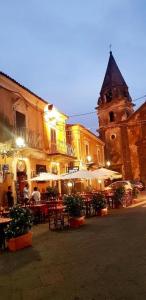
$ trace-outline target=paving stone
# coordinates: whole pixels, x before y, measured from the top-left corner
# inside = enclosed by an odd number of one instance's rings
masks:
[[[97,217],[86,220],[86,226],[76,230],[71,230],[63,232],[52,232],[48,230],[48,224],[45,224],[33,227],[33,247],[28,249],[14,253],[3,253],[0,257],[0,300],[24,300],[28,299],[35,300],[110,300],[142,300],[146,299],[146,283],[145,285],[146,272],[146,207],[136,207],[132,208],[116,210],[111,212],[109,216],[103,218]]]

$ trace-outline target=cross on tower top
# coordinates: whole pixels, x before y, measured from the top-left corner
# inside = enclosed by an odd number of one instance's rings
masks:
[[[113,52],[111,51],[112,49],[112,44],[109,45],[110,53]]]

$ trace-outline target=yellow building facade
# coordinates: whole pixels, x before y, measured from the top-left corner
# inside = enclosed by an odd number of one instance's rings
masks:
[[[93,159],[98,161],[99,155],[103,165],[104,162],[103,151],[104,144],[95,136],[81,125],[73,125],[75,126],[66,125],[68,118],[65,114],[61,112],[51,104],[29,90],[4,73],[0,72],[0,158],[0,201],[3,202],[5,198],[4,195],[7,190],[8,184],[12,186],[14,195],[16,199],[20,197],[26,181],[30,179],[41,172],[49,172],[58,174],[67,172],[71,168],[77,164],[80,168],[84,168],[86,164],[87,145],[85,149],[83,145],[85,141],[89,144],[89,154]],[[41,189],[45,188],[45,184],[40,184],[39,187]],[[69,140],[69,135],[72,135],[72,141]],[[34,184],[30,184],[30,192],[31,190]]]
[[[92,170],[105,166],[104,151],[104,143],[93,133],[87,129],[87,128],[80,124],[68,124],[66,125],[66,129],[67,143],[69,143],[73,147],[76,159],[75,159],[73,163],[71,163],[72,167],[70,167],[70,171],[72,169],[76,170],[81,169],[88,170]],[[100,185],[99,184],[97,180],[94,180],[90,182],[91,186],[97,189],[98,189]],[[90,185],[88,181],[86,185],[84,181],[83,181],[81,185],[82,187],[83,185],[82,191],[86,186]]]

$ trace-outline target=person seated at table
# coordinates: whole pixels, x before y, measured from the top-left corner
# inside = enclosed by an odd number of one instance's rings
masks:
[[[24,189],[23,190],[23,194],[24,204],[27,205],[29,201],[29,194],[30,196],[29,191],[29,187],[28,183],[26,183]]]
[[[7,197],[7,201],[9,209],[10,208],[14,205],[14,199],[12,194],[12,190],[11,186],[8,186]]]
[[[34,191],[32,193],[31,197],[33,201],[37,204],[38,202],[39,204],[41,200],[41,196],[40,192],[39,192],[37,187],[34,187]]]

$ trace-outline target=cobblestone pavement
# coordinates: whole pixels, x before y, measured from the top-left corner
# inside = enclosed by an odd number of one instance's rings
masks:
[[[0,255],[0,300],[79,300],[124,300],[128,299],[133,300],[146,300],[146,205],[141,204],[141,206],[127,209],[118,210],[111,212],[109,216],[103,217],[95,217],[87,220],[86,225],[78,230],[71,230],[63,232],[49,232],[47,224],[36,226],[33,229],[34,234],[33,241],[33,247],[14,253],[4,253]]]

